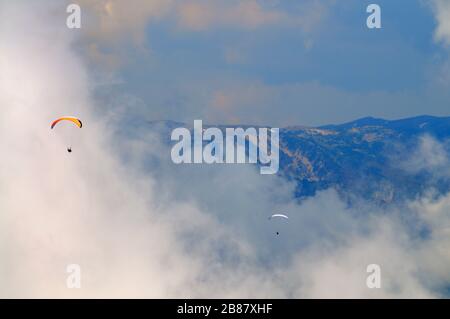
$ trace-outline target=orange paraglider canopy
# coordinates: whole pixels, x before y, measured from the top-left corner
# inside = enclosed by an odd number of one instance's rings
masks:
[[[74,123],[74,124],[80,128],[82,127],[82,123],[81,120],[75,117],[68,116],[62,117],[61,117],[52,122],[51,127],[52,130],[58,122],[59,123],[61,121],[70,121]]]

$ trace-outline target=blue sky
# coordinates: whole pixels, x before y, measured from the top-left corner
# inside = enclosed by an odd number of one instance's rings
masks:
[[[127,27],[126,23],[115,30],[115,39],[98,36],[87,40],[98,46],[100,52],[116,59],[111,72],[116,82],[111,89],[122,97],[115,100],[134,102],[128,111],[150,120],[167,119],[185,121],[200,119],[213,123],[243,123],[279,126],[292,125],[316,125],[343,122],[366,116],[397,118],[426,114],[445,116],[449,114],[448,82],[442,82],[443,74],[448,66],[448,51],[442,43],[434,39],[438,22],[436,10],[432,10],[433,1],[413,0],[376,1],[382,8],[382,30],[369,30],[366,25],[366,6],[374,1],[351,0],[345,1],[320,0],[294,1],[264,1],[248,0],[255,5],[249,12],[256,8],[267,15],[249,26],[252,14],[239,16],[239,5],[247,1],[218,1],[203,10],[214,12],[214,6],[219,7],[204,24],[188,21],[183,16],[184,8],[170,7],[156,17],[151,14],[143,18],[142,29]],[[280,14],[273,22],[269,14]],[[97,25],[88,23],[87,27],[92,29]]]
[[[434,22],[432,15],[424,6],[415,1],[390,1],[389,5],[382,3],[384,29],[377,31],[369,31],[365,24],[366,15],[364,1],[349,1],[345,6],[337,5],[331,7],[326,23],[314,34],[305,36],[296,28],[277,28],[252,31],[230,30],[172,33],[170,25],[156,25],[148,28],[148,39],[157,58],[161,59],[161,69],[174,77],[174,67],[192,75],[211,72],[230,73],[238,77],[246,77],[258,79],[270,85],[289,84],[313,80],[317,80],[324,84],[352,90],[394,89],[413,88],[424,83],[424,70],[429,62],[430,55],[437,51],[432,41]],[[245,61],[229,64],[224,57],[227,47],[234,48],[246,57]],[[313,48],[306,48],[304,43],[309,40]],[[405,15],[405,3],[411,3]]]

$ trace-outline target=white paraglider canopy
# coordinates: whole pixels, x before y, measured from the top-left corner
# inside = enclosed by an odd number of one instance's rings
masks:
[[[289,219],[289,217],[283,214],[274,214],[270,216],[269,219],[278,218],[282,218]]]
[[[275,219],[279,219],[281,220],[286,219],[286,220],[290,218],[287,215],[278,213],[276,214],[274,214],[269,217],[269,220]],[[276,231],[276,234],[277,236],[281,234],[280,233],[279,231]],[[280,223],[274,221],[273,223],[278,224]]]

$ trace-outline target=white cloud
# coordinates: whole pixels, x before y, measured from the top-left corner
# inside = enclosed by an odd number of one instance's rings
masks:
[[[210,82],[202,87],[210,87],[209,94],[210,100],[199,105],[208,105],[202,111],[210,122],[216,122],[220,119],[226,123],[249,123],[261,125],[270,125],[282,127],[292,125],[322,125],[349,121],[349,114],[352,114],[352,119],[360,117],[371,116],[385,118],[397,118],[404,115],[403,109],[392,106],[398,105],[409,104],[409,114],[421,114],[423,100],[429,99],[420,93],[407,91],[397,92],[375,91],[367,93],[354,92],[347,90],[343,90],[315,81],[276,85],[268,85],[259,81],[231,79],[218,83]]]
[[[435,31],[435,40],[441,42],[447,46],[450,46],[450,3],[446,0],[431,0],[432,7],[437,21],[437,27]]]
[[[408,154],[407,159],[400,163],[401,167],[408,172],[413,173],[427,172],[433,174],[437,177],[446,177],[450,176],[450,168],[449,170],[450,161],[447,150],[444,144],[438,141],[433,137],[429,135],[425,135],[420,137],[419,136],[417,148],[412,154]]]
[[[289,20],[289,15],[286,13],[273,8],[265,9],[256,0],[236,1],[197,1],[182,1],[177,8],[178,22],[181,28],[193,30],[204,30],[218,26],[225,26],[235,28],[254,29],[262,26],[279,24]]]
[[[373,233],[369,236],[360,236],[349,239],[348,244],[340,246],[336,249],[322,250],[313,250],[312,255],[297,259],[297,268],[303,270],[301,277],[304,285],[299,285],[301,294],[309,298],[431,298],[434,294],[424,287],[420,281],[420,272],[417,261],[406,239],[399,225],[393,225],[392,220],[380,218],[371,225]],[[365,280],[368,274],[362,265],[376,264],[380,266],[381,272],[381,289],[368,289]]]
[[[358,213],[347,209],[334,192],[326,192],[300,205],[290,199],[291,186],[276,177],[265,179],[251,167],[180,167],[176,170],[164,160],[169,153],[151,136],[138,135],[124,140],[113,133],[118,122],[109,117],[96,117],[96,106],[90,96],[90,75],[71,47],[73,34],[49,13],[56,9],[51,4],[1,3],[0,14],[0,106],[0,144],[4,149],[0,173],[0,297],[318,297],[353,296],[364,297],[397,296],[418,297],[434,295],[435,281],[440,278],[439,287],[448,282],[445,271],[450,265],[446,253],[449,244],[443,223],[423,217],[433,231],[433,239],[412,241],[407,231],[393,218],[380,218],[369,211]],[[67,140],[57,131],[49,130],[49,121],[62,114],[76,115],[84,120],[84,127],[77,131],[71,155],[65,151]],[[384,288],[378,292],[367,291],[361,284],[368,262],[381,264],[385,272]],[[274,238],[272,225],[267,221],[267,212],[282,210],[292,216],[281,238]],[[82,290],[66,289],[66,264],[80,263],[82,274]],[[444,217],[448,204],[422,203],[410,208]],[[144,170],[148,154],[161,161],[157,169]]]
[[[265,1],[249,0],[219,0],[215,1],[195,0],[136,0],[132,6],[122,0],[79,0],[83,15],[83,43],[86,55],[96,63],[101,63],[111,69],[119,68],[126,61],[126,51],[132,48],[136,48],[141,52],[149,53],[146,31],[150,24],[165,21],[171,23],[177,31],[201,32],[219,29],[255,30],[260,28],[277,26],[294,27],[303,32],[311,32],[322,22],[332,1],[326,1],[322,2],[311,0],[298,4],[294,13],[283,9],[277,3],[270,5],[265,5]]]

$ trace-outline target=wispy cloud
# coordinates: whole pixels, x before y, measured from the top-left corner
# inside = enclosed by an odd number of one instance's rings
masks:
[[[399,165],[409,173],[429,173],[434,175],[437,177],[446,178],[450,176],[450,171],[449,167],[450,163],[448,148],[445,143],[437,141],[435,138],[429,135],[425,135],[418,138],[417,148],[415,150],[412,154],[408,154],[406,159]]]
[[[442,43],[447,46],[450,46],[450,3],[445,0],[431,0],[431,4],[437,21],[437,26],[435,32],[435,40]]]
[[[270,5],[264,5],[269,2],[254,0],[234,1],[227,1],[219,0],[215,1],[195,0],[184,1],[170,0],[136,0],[132,6],[120,0],[98,0],[88,1],[82,0],[78,2],[82,8],[84,16],[83,30],[83,41],[87,55],[97,63],[102,63],[110,68],[119,68],[124,62],[126,55],[120,52],[124,50],[137,49],[143,52],[149,52],[151,45],[146,34],[151,23],[167,22],[177,31],[202,32],[220,29],[236,30],[256,30],[261,28],[282,26],[287,27],[294,27],[304,32],[311,32],[318,26],[327,14],[332,1],[317,1],[309,0],[297,5],[295,11],[286,10],[276,2]]]

